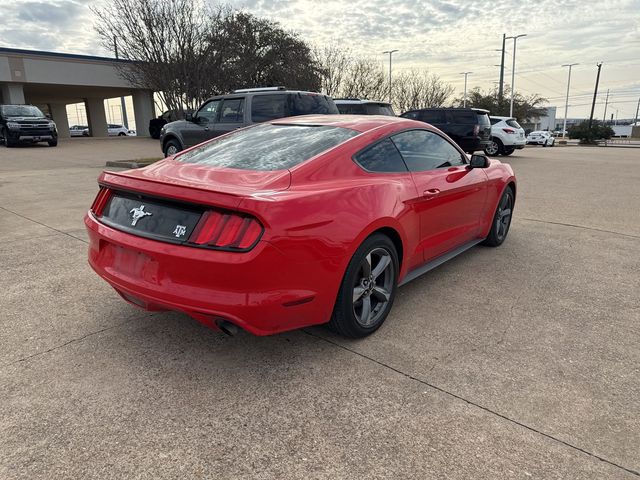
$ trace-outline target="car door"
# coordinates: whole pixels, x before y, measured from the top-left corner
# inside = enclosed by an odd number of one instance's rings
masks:
[[[417,190],[417,196],[413,201],[415,211],[420,220],[420,243],[419,248],[423,253],[423,258],[426,262],[476,238],[479,233],[481,217],[484,210],[487,194],[487,177],[483,169],[469,169],[466,155],[448,140],[436,132],[416,129],[403,132],[391,137],[410,171]]]
[[[216,122],[212,126],[213,132],[213,137],[215,137],[228,133],[245,125],[244,118],[244,108],[245,102],[244,98],[229,98],[223,100],[219,109],[220,113]]]
[[[217,118],[221,101],[220,99],[207,101],[196,113],[193,117],[193,121],[186,122],[181,133],[185,148],[187,148],[207,140],[215,136],[215,132],[214,128]]]

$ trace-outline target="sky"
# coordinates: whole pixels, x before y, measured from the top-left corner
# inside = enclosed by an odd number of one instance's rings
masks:
[[[572,72],[568,118],[589,116],[598,62],[603,62],[595,116],[602,119],[606,93],[609,89],[608,115],[617,113],[619,119],[634,117],[640,94],[640,0],[539,0],[532,2],[517,0],[395,0],[391,2],[383,0],[231,0],[231,6],[277,21],[286,29],[296,32],[313,45],[338,44],[357,54],[379,59],[388,69],[388,57],[381,52],[392,49],[400,50],[393,55],[393,72],[414,68],[428,70],[455,86],[455,96],[461,95],[464,87],[463,71],[469,71],[468,88],[492,89],[498,80],[502,35],[528,35],[517,41],[515,90],[526,95],[536,93],[549,99],[549,104],[558,107],[557,117],[562,118],[564,111],[568,69],[562,64],[577,63]],[[51,0],[47,1],[13,0],[5,0],[0,25],[0,46],[108,56],[113,54],[99,45],[93,26],[98,20],[88,7],[100,4],[106,0]],[[513,40],[507,40],[505,81],[510,84]]]

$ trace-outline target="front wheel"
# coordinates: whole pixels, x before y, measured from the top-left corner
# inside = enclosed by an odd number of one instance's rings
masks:
[[[52,140],[50,140],[47,142],[49,147],[56,147],[58,144],[58,140],[56,139]]]
[[[482,244],[494,247],[501,245],[505,240],[509,230],[511,221],[514,204],[514,196],[512,188],[507,186],[498,204],[493,220],[489,234]]]
[[[391,309],[396,294],[399,265],[396,249],[392,241],[386,236],[382,234],[374,234],[365,240],[355,253],[349,263],[339,290],[329,327],[337,333],[346,337],[357,338],[364,337],[374,332],[383,324]]]
[[[167,141],[165,145],[164,150],[165,157],[173,156],[174,155],[181,151],[182,149],[180,145],[177,140],[173,139],[171,139]]]

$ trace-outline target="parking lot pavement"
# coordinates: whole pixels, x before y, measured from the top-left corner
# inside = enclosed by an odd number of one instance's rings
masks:
[[[514,222],[507,242],[498,249],[477,247],[400,289],[394,309],[381,331],[361,341],[344,341],[320,327],[264,338],[243,334],[228,339],[177,313],[147,313],[126,305],[86,264],[86,247],[81,218],[96,192],[95,180],[108,153],[94,143],[89,158],[42,155],[39,149],[0,150],[0,312],[0,478],[463,478],[638,478],[640,469],[640,304],[640,238],[638,152],[632,149],[580,148],[525,149],[509,158],[519,179]]]

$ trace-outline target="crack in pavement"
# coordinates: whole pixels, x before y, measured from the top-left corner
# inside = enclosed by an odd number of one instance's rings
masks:
[[[59,233],[70,237],[74,239],[82,242],[88,244],[87,240],[82,239],[71,234],[55,228],[43,223],[25,216],[14,211],[8,209],[4,207],[0,206],[0,209],[24,219]]]
[[[550,224],[570,227],[612,234],[633,238],[640,239],[640,235],[636,235],[619,232],[580,225],[566,223],[560,222],[556,222],[531,218],[519,217],[519,220],[531,221],[534,222]]]
[[[478,408],[492,415],[500,418],[572,449],[636,476],[640,477],[640,472],[634,470],[616,463],[568,442],[560,439],[516,420],[473,401],[467,399],[459,395],[417,377],[367,355],[359,352],[327,338],[315,334],[306,329],[300,330],[310,336],[335,346],[367,360],[387,369],[404,376],[409,379],[417,382],[474,407]]]

